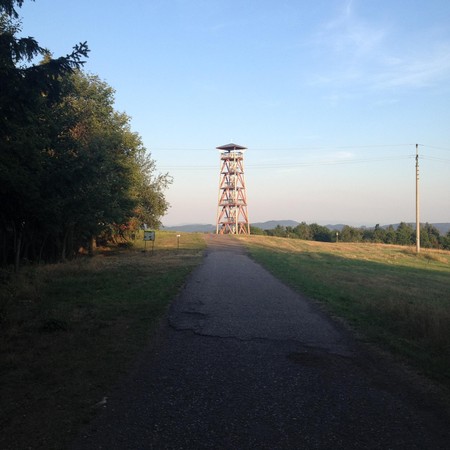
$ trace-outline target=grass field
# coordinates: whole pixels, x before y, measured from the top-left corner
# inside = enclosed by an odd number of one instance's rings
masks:
[[[329,311],[336,316],[342,317],[368,341],[377,343],[403,357],[422,372],[450,386],[450,252],[425,250],[417,256],[413,249],[407,247],[370,244],[324,243],[269,237],[251,236],[240,238],[248,247],[253,258],[295,289],[320,302]]]
[[[103,249],[95,258],[83,257],[69,263],[25,268],[16,278],[0,280],[0,396],[2,403],[0,414],[0,449],[62,449],[97,412],[103,399],[113,387],[130,369],[136,357],[148,344],[149,338],[189,273],[200,262],[205,245],[202,234],[181,234],[178,249],[176,233],[157,232],[154,253],[150,241],[144,254],[142,235],[131,249]],[[238,237],[247,246],[253,258],[295,289],[320,302],[331,313],[346,320],[367,340],[381,345],[406,359],[424,373],[450,386],[450,252],[424,250],[419,256],[411,248],[371,244],[322,243],[261,236]]]
[[[76,433],[99,409],[97,405],[129,370],[136,356],[147,346],[152,332],[191,270],[200,262],[205,244],[201,234],[182,234],[178,250],[176,233],[157,231],[154,254],[149,241],[146,254],[142,252],[143,246],[142,235],[132,249],[105,249],[93,258],[83,257],[68,263],[25,268],[18,277],[0,285],[0,307],[1,321],[0,344],[0,396],[2,404],[0,415],[0,449],[64,449]]]

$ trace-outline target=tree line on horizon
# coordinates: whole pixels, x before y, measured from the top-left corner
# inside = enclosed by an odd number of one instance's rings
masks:
[[[131,130],[130,117],[114,109],[114,90],[97,76],[85,73],[82,69],[89,52],[86,42],[76,45],[71,53],[56,59],[32,37],[21,37],[21,22],[17,11],[25,0],[0,0],[0,266],[14,265],[17,270],[22,260],[51,262],[70,259],[81,249],[92,251],[96,239],[114,239],[132,232],[144,224],[154,228],[160,226],[160,218],[169,207],[163,192],[170,182],[168,174],[156,174],[155,162],[145,148],[139,135]]]
[[[391,225],[387,227],[382,227],[378,224],[373,228],[359,227],[355,227],[344,225],[340,231],[332,230],[325,226],[319,225],[315,223],[309,224],[303,222],[294,227],[278,225],[272,229],[265,230],[251,225],[251,234],[258,235],[262,235],[305,240],[327,242],[353,242],[358,243],[362,242],[391,244],[408,246],[416,244],[416,232],[415,228],[405,222],[401,222],[396,228]],[[421,246],[425,248],[446,249],[450,249],[450,230],[445,236],[441,235],[438,229],[429,223],[421,224],[420,235]]]

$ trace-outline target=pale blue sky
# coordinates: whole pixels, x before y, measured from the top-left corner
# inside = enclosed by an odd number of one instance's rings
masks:
[[[383,224],[415,220],[415,143],[421,144],[421,220],[431,222],[450,222],[450,0],[272,0],[155,0],[97,0],[72,2],[49,0],[32,2],[26,1],[21,11],[24,34],[33,36],[57,56],[68,53],[75,43],[87,40],[91,51],[85,70],[97,74],[116,90],[116,107],[131,116],[133,129],[140,134],[161,171],[168,171],[175,180],[166,195],[172,206],[163,223],[167,225],[186,223],[215,223],[220,163],[215,147],[232,141],[248,147],[245,158],[249,216],[252,222],[280,219],[325,223]]]

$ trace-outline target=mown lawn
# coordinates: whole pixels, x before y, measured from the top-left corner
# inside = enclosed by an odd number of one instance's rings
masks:
[[[157,232],[154,253],[151,252],[151,242],[147,244],[147,252],[143,253],[142,235],[132,249],[106,248],[93,258],[83,257],[68,263],[24,268],[19,275],[0,285],[0,308],[1,320],[0,343],[0,396],[2,403],[0,414],[1,430],[0,449],[64,449],[84,423],[88,422],[99,409],[98,405],[113,387],[130,369],[137,355],[148,345],[150,337],[189,273],[201,260],[205,244],[201,234],[182,234],[178,249],[176,233]]]
[[[253,258],[295,289],[320,302],[329,312],[344,319],[369,341],[377,343],[403,357],[422,372],[450,387],[450,251],[424,250],[417,256],[412,248],[377,244],[324,243],[259,236],[251,236],[246,238],[240,238],[248,247]]]

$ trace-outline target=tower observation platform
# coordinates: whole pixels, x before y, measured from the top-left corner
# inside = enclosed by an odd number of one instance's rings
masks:
[[[248,148],[232,143],[217,147],[220,153],[220,170],[219,193],[217,213],[216,230],[216,234],[250,234],[250,226],[248,218],[246,191],[244,172],[244,152]]]

